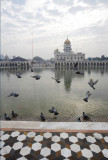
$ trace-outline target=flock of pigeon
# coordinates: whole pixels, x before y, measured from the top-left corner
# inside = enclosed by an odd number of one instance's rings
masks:
[[[78,70],[78,63],[76,63],[75,62],[74,67],[70,68],[76,71],[76,74],[79,74],[84,75],[84,72]],[[88,83],[91,87],[95,90],[94,84],[95,85],[98,81],[99,80],[94,81],[91,79],[90,80]],[[58,115],[59,114],[56,109],[56,108],[52,106],[51,110],[50,108],[49,111],[50,113],[54,113],[54,115]],[[88,100],[89,96],[93,95],[89,92],[91,91],[87,91],[86,96],[83,100],[86,102],[88,102]],[[83,112],[83,120],[91,120],[89,116]],[[19,94],[12,92],[13,93],[9,93],[11,94],[7,96],[9,97],[13,96],[14,97],[18,97],[19,95]],[[44,115],[41,111],[40,118],[43,122],[44,121],[46,120]],[[13,111],[12,111],[11,115],[12,113],[12,118],[15,118],[19,115],[17,114]],[[11,119],[5,112],[4,115],[5,120],[11,120]],[[31,77],[36,79],[37,80],[38,80],[42,77],[38,75],[34,75],[36,76],[31,76]],[[22,78],[21,75],[23,72],[19,72],[21,73],[16,73],[17,78]],[[53,79],[58,83],[59,83],[61,82],[59,78],[55,78],[51,77]],[[81,118],[79,116],[77,119],[78,122],[81,122]],[[31,70],[32,73],[33,71],[33,70],[31,66],[29,66]]]
[[[95,90],[94,84],[95,86],[96,84],[98,81],[99,80],[93,81],[93,79],[90,79],[90,81],[88,83],[92,89],[93,88]],[[78,74],[85,74],[83,72],[79,71],[78,70],[78,64],[77,62],[74,66],[74,67],[71,68],[77,71],[75,72]],[[87,91],[86,93],[86,97],[83,99],[85,102],[89,102],[88,101],[89,96],[93,95],[89,92],[91,91]],[[91,120],[89,116],[84,113],[86,112],[83,112],[83,119],[86,120]],[[77,119],[78,122],[81,122],[81,118],[79,116]]]

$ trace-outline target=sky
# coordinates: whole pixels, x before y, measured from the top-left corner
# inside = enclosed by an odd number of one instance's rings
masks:
[[[15,56],[20,56],[24,58],[31,59],[32,57],[39,56],[45,59],[49,59],[54,57],[54,50],[58,48],[63,53],[63,48],[64,42],[67,38],[71,41],[72,49],[75,53],[80,52],[85,53],[86,58],[89,57],[99,57],[102,55],[108,56],[108,0],[1,0],[1,54],[6,55],[10,57]]]

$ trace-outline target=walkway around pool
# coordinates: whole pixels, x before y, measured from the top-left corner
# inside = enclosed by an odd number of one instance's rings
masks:
[[[1,151],[1,155],[0,156],[1,160],[55,160],[78,160],[76,159],[83,160],[107,160],[108,158],[108,123],[106,122],[45,122],[25,121],[1,121],[1,125],[0,138],[1,143],[0,147]]]

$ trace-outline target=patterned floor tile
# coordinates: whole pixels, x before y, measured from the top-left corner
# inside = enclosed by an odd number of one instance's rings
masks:
[[[104,160],[108,159],[108,133],[75,133],[55,132],[46,132],[26,131],[0,131],[1,136],[0,137],[0,155],[1,153],[0,158],[2,160],[69,160],[88,160],[86,159],[95,160]]]

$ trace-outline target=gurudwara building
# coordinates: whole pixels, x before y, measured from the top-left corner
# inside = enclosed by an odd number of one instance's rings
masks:
[[[81,62],[85,60],[85,54],[80,53],[76,53],[73,51],[72,50],[71,42],[70,42],[68,38],[67,38],[64,43],[64,47],[63,51],[65,52],[60,52],[57,48],[54,52],[55,60],[55,66],[60,66],[58,65],[62,66],[66,66],[64,65],[71,66],[75,63],[77,62]]]

